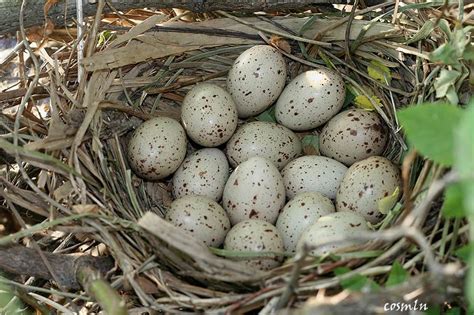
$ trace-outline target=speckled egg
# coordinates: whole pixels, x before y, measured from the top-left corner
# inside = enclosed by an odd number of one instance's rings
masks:
[[[238,120],[236,106],[229,93],[222,88],[214,84],[206,83],[202,83],[197,85],[189,91],[183,101],[181,109],[181,119],[188,135],[194,142],[206,147],[216,147],[226,142],[232,135],[236,129]]]
[[[311,156],[302,156],[288,163],[282,171],[282,174],[286,191],[288,198],[292,198],[296,196],[296,194],[303,192],[318,192],[331,199],[335,199],[337,191],[344,175],[347,171],[347,167],[336,160],[321,156],[309,155]]]
[[[266,158],[273,162],[279,169],[283,168],[287,163],[301,154],[302,150],[301,142],[297,135],[287,128],[276,123],[256,121],[245,124],[237,130],[227,144],[227,155],[232,166],[234,167],[250,158],[254,156],[258,156]]]
[[[175,173],[173,177],[173,194],[176,199],[188,195],[197,195],[206,196],[216,201],[221,199],[224,187],[229,176],[229,167],[227,159],[225,155],[221,150],[214,148],[206,148],[197,151],[187,157]]]
[[[164,178],[172,174],[180,165],[184,159],[186,154],[186,134],[179,122],[171,118],[163,117],[158,117],[149,120],[140,125],[133,134],[129,142],[127,153],[129,162],[132,169],[136,174],[145,179],[150,180],[156,180]]]
[[[251,219],[240,222],[231,229],[227,235],[224,242],[224,249],[228,250],[246,252],[273,252],[280,253],[284,251],[283,241],[277,229],[271,224],[262,220]],[[258,257],[254,258],[234,258],[232,259],[241,261],[251,268],[265,271],[270,270],[280,265],[281,261],[281,257]]]
[[[222,203],[233,225],[248,219],[259,219],[267,221],[273,224],[276,220],[280,210],[283,206],[285,202],[285,190],[282,177],[277,169],[270,160],[260,157],[252,157],[238,166],[230,176],[224,189]]]
[[[282,237],[284,242],[285,250],[291,253],[295,253],[298,240],[305,229],[312,224],[318,219],[323,216],[335,212],[335,208],[330,199],[317,192],[305,192],[297,195],[286,204],[278,218],[276,224],[276,226]]]
[[[384,124],[376,112],[359,109],[350,109],[340,113],[331,119],[324,127],[320,135],[320,150],[321,154],[339,161],[349,166],[354,163],[369,157],[383,153],[388,137]]]
[[[297,246],[298,249],[305,244],[308,246],[315,247],[314,249],[310,251],[310,255],[317,256],[336,252],[346,248],[356,246],[364,243],[365,242],[354,238],[354,237],[361,232],[369,231],[367,223],[363,217],[356,213],[348,211],[341,212],[335,212],[321,217],[312,225],[307,228],[302,234]],[[340,240],[346,238],[341,243]]]
[[[245,118],[256,115],[264,111],[268,107],[277,99],[284,87],[286,79],[286,64],[282,55],[274,48],[268,45],[257,45],[243,52],[235,61],[228,74],[227,83],[227,89],[235,102],[239,117]]]
[[[390,195],[395,191],[397,187],[401,188],[401,180],[399,168],[386,158],[378,156],[373,156],[352,165],[348,170],[344,177],[337,193],[336,204],[336,209],[339,211],[351,210],[356,212],[365,217],[365,219],[372,223],[376,223],[382,220],[384,215],[379,211],[378,204],[381,199]]]
[[[333,71],[328,69],[318,69],[305,72],[299,75],[288,84],[281,94],[276,104],[275,114],[278,122],[283,125],[293,130],[306,130],[313,129],[322,125],[339,112],[343,105],[345,97],[345,90],[344,83],[340,75]]]
[[[226,235],[230,228],[230,222],[223,208],[216,202],[204,196],[186,196],[172,202],[166,214],[165,219],[177,227],[185,231],[194,238],[202,241],[206,246],[219,247],[223,242]]]

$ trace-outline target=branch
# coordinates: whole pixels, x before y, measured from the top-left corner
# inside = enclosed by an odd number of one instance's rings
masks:
[[[230,0],[183,0],[179,1],[171,0],[112,0],[111,2],[114,8],[118,10],[125,10],[129,9],[150,7],[157,8],[178,8],[187,9],[196,12],[206,12],[220,10],[225,10],[230,11],[234,10],[251,12],[264,10],[265,11],[272,11],[290,9],[301,9],[313,7],[323,4],[346,4],[347,0],[242,0],[238,1]],[[0,34],[12,33],[19,29],[18,17],[20,9],[20,1],[14,0],[2,0],[0,3],[0,14],[3,18],[0,22]],[[52,7],[48,13],[48,18],[50,18],[55,25],[64,25],[65,21],[70,21],[76,14],[76,0],[65,0],[59,2]],[[35,26],[44,24],[44,20],[43,11],[44,1],[29,1],[25,15],[25,27]],[[91,16],[95,14],[97,6],[89,1],[85,1],[83,8],[84,16]],[[384,0],[366,0],[365,3],[371,5],[384,2]],[[104,11],[110,11],[110,8]]]
[[[88,255],[72,255],[54,254],[45,252],[41,252],[53,269],[59,285],[64,288],[77,289],[83,288],[87,293],[95,299],[107,314],[122,315],[127,315],[126,304],[121,297],[102,277],[113,267],[113,262],[111,258],[107,257],[95,257]],[[17,275],[24,275],[49,280],[54,280],[47,267],[36,250],[20,246],[13,246],[11,247],[0,247],[0,270]]]
[[[85,267],[92,268],[104,274],[114,266],[111,259],[107,257],[95,257],[87,255],[78,256],[72,255],[55,254],[44,252],[43,253],[58,277],[58,284],[66,288],[76,289],[80,289],[81,285],[78,279],[78,273],[80,269]],[[38,252],[33,249],[20,246],[13,246],[11,247],[0,247],[0,269],[9,273],[17,275],[25,275],[39,278],[47,280],[54,280],[43,262]]]

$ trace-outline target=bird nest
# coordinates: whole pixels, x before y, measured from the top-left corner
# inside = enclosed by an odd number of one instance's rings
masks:
[[[433,87],[440,65],[430,62],[430,52],[447,40],[438,29],[427,29],[426,22],[442,18],[448,21],[458,14],[457,7],[440,7],[434,3],[403,5],[383,3],[366,9],[323,9],[318,12],[287,11],[276,14],[232,14],[220,11],[207,15],[187,13],[177,16],[171,11],[136,10],[126,13],[112,13],[91,20],[81,42],[71,39],[67,32],[75,36],[76,29],[55,29],[30,45],[15,49],[16,61],[23,70],[19,84],[0,92],[3,134],[1,138],[2,157],[0,204],[5,215],[12,214],[10,230],[0,241],[2,247],[18,240],[39,252],[113,257],[113,263],[102,276],[108,288],[98,291],[86,285],[76,273],[78,286],[62,281],[60,275],[45,276],[49,281],[14,276],[0,278],[32,308],[97,312],[102,308],[117,315],[126,310],[131,314],[159,311],[174,313],[197,311],[221,313],[241,313],[258,310],[263,314],[297,308],[303,313],[371,313],[384,302],[407,301],[406,294],[422,291],[412,296],[433,305],[449,300],[449,288],[462,289],[462,281],[443,272],[441,262],[458,261],[453,251],[467,242],[467,225],[461,220],[444,219],[440,214],[440,194],[443,190],[444,168],[408,150],[396,114],[396,109],[436,98]],[[251,255],[204,247],[161,218],[172,200],[170,180],[144,181],[131,172],[125,152],[130,133],[145,120],[160,116],[180,119],[180,105],[187,91],[199,82],[212,82],[224,87],[227,72],[238,55],[257,43],[272,45],[284,55],[288,66],[288,80],[304,71],[321,67],[331,68],[341,74],[347,86],[346,105],[361,107],[378,112],[390,129],[390,141],[383,155],[401,166],[403,178],[402,197],[388,200],[385,219],[366,236],[364,244],[347,252],[311,258],[305,248],[292,257],[281,253],[258,254],[284,256],[284,265],[267,272],[251,270],[228,258]],[[304,154],[318,154],[317,131],[297,134],[303,139]],[[386,282],[404,274],[413,276],[400,284],[389,287]],[[250,120],[274,120],[272,109]],[[48,268],[44,255],[37,263]],[[188,152],[198,149],[189,144]]]

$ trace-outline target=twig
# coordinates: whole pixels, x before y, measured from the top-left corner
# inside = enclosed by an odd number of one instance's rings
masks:
[[[84,24],[83,5],[83,0],[76,0],[77,27],[77,56],[78,77],[77,78],[80,85],[83,80],[85,72],[84,67],[82,63],[84,56],[84,38],[83,36],[85,32],[84,30],[85,26]]]
[[[286,289],[278,300],[277,304],[275,306],[274,310],[279,310],[285,307],[293,294],[294,294],[297,287],[300,273],[301,269],[303,266],[306,257],[308,253],[308,249],[307,246],[303,246],[297,253],[297,257],[296,257],[291,276],[286,286]]]
[[[458,180],[459,178],[457,174],[453,171],[450,171],[440,179],[433,182],[430,187],[427,195],[421,202],[413,211],[408,214],[402,223],[402,225],[406,227],[411,226],[420,226],[424,223],[427,213],[433,200],[444,190],[446,186]]]
[[[83,214],[78,214],[67,216],[69,217],[64,217],[49,221],[46,221],[40,224],[35,225],[26,229],[23,229],[19,231],[0,238],[0,246],[4,246],[9,245],[18,241],[22,238],[32,235],[40,231],[59,225],[65,224],[75,220],[81,219],[90,216],[95,216],[91,213],[81,213]]]
[[[301,42],[303,42],[319,46],[326,47],[332,47],[332,43],[323,42],[302,37],[282,32],[275,30],[269,29],[262,27],[257,26],[251,23],[239,18],[220,10],[216,12],[224,16],[232,19],[240,23],[269,34],[273,34],[286,38]]]
[[[167,92],[173,90],[177,90],[183,87],[189,86],[200,82],[204,82],[213,79],[221,77],[227,74],[228,70],[223,70],[225,71],[221,71],[213,73],[208,75],[198,76],[195,78],[184,81],[182,81],[176,82],[165,87],[155,87],[147,89],[146,88],[146,93],[149,94],[158,94]]]
[[[46,268],[46,270],[52,278],[53,279],[58,283],[59,287],[63,292],[64,290],[63,286],[62,288],[62,283],[60,282],[58,277],[57,270],[53,268],[50,262],[46,256],[41,250],[35,239],[29,238],[30,241],[34,248],[34,249],[39,256],[42,262]],[[21,216],[20,215],[15,206],[7,199],[6,199],[8,206],[13,213],[17,222],[19,223],[22,229],[26,229],[27,227],[25,222]],[[2,191],[2,195],[3,197],[3,193]]]
[[[26,93],[28,89],[26,88],[21,88],[13,90],[0,93],[0,102],[9,101],[13,99],[25,96]],[[43,87],[41,86],[37,86],[39,87],[34,87],[32,94],[47,94],[47,90]],[[8,108],[10,104],[5,104],[4,108]],[[2,109],[1,105],[0,109]]]
[[[350,13],[345,32],[345,39],[344,43],[346,55],[347,60],[351,63],[354,64],[351,57],[350,40],[350,36],[352,25],[352,23],[354,19],[357,6],[358,6],[359,0],[355,0],[355,1],[351,9],[351,13]]]

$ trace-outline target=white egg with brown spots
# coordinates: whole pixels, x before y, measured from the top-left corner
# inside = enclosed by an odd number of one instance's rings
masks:
[[[366,220],[360,215],[356,213],[348,211],[342,211],[329,214],[321,217],[312,225],[306,228],[297,244],[297,249],[305,245],[311,247],[310,255],[317,256],[339,252],[365,243],[364,241],[356,238],[359,233],[369,231]]]
[[[372,223],[377,223],[381,221],[384,216],[379,210],[378,204],[380,200],[393,194],[397,188],[401,189],[401,180],[399,168],[386,158],[378,156],[373,156],[352,165],[348,170],[342,181],[339,189],[337,193],[336,204],[337,211],[353,211],[365,217],[365,219]]]
[[[285,202],[285,190],[282,177],[278,170],[270,160],[260,157],[252,157],[238,166],[230,176],[224,189],[222,203],[233,225],[248,219],[260,219],[269,222],[273,224],[276,220],[280,210],[283,206]]]
[[[227,235],[224,242],[224,249],[239,252],[247,252],[256,253],[263,252],[284,253],[284,248],[283,241],[276,227],[265,221],[252,219],[243,221],[232,227],[232,228]],[[273,269],[281,264],[281,256],[274,256],[274,257],[240,258],[231,258],[234,260],[240,261],[250,268],[267,271]]]
[[[334,200],[340,184],[347,170],[346,166],[336,160],[321,156],[309,155],[311,156],[302,156],[288,163],[282,171],[283,178],[287,196],[291,199],[301,192],[318,192],[329,198]]]
[[[388,138],[387,131],[382,120],[376,112],[362,109],[349,109],[338,114],[327,123],[320,134],[320,150],[321,154],[339,161],[349,166],[356,162],[360,161],[371,156],[380,155],[384,151]]]
[[[227,89],[235,101],[239,117],[244,118],[257,115],[273,104],[278,97],[285,86],[286,76],[286,64],[282,55],[274,48],[268,45],[258,45],[250,48],[242,53],[235,61],[228,74],[227,83]]]
[[[186,158],[175,173],[172,180],[173,188],[173,194],[176,199],[188,195],[199,195],[208,197],[216,201],[221,199],[224,187],[229,175],[229,165],[226,156],[221,150],[214,148],[205,148],[195,152]]]
[[[302,150],[302,145],[300,140],[296,134],[287,128],[275,123],[259,121],[243,124],[232,137],[227,144],[226,151],[230,164],[234,167],[245,161],[251,157],[258,156],[266,158],[270,160],[280,169],[282,168],[290,161],[301,154]]]
[[[143,178],[149,180],[156,180],[165,178],[175,172],[185,158],[187,146],[186,134],[183,128],[179,122],[171,118],[165,117],[158,117],[149,120],[140,125],[134,132],[129,142],[127,152],[129,163],[134,173]]]
[[[230,222],[223,208],[216,202],[206,197],[200,196],[186,196],[172,202],[166,214],[165,219],[194,238],[200,240],[207,246],[217,247],[222,244],[228,231],[230,230]]]
[[[217,85],[209,83],[202,83],[197,85],[189,91],[183,101],[181,111],[181,119],[188,135],[193,141],[200,145],[207,147],[216,147],[226,142],[232,135],[236,129],[238,120],[236,106],[230,94],[222,88]]]
[[[276,225],[284,241],[285,251],[291,253],[295,253],[298,240],[305,229],[321,217],[329,214],[335,212],[335,208],[330,199],[317,192],[305,192],[297,195],[286,204],[282,210],[277,220]]]
[[[339,112],[344,104],[345,96],[345,90],[344,83],[341,76],[334,71],[327,69],[318,69],[304,72],[293,79],[284,89],[276,103],[275,113],[277,121],[290,129],[300,131],[313,129],[322,125]]]

